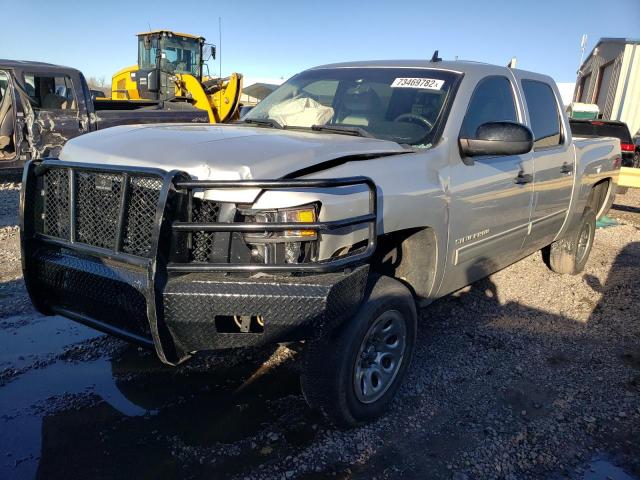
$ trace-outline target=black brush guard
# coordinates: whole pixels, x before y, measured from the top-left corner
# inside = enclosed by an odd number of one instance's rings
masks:
[[[25,283],[34,306],[45,315],[59,314],[105,332],[148,347],[154,346],[159,357],[164,363],[175,364],[187,358],[192,352],[297,340],[325,334],[354,312],[362,301],[368,275],[367,261],[376,249],[376,186],[368,177],[301,180],[198,181],[179,171],[85,164],[48,159],[29,162],[24,169],[20,208],[22,264]],[[335,188],[365,184],[369,193],[369,214],[334,221],[305,223],[190,223],[187,213],[195,190],[212,189],[253,188],[262,190],[296,188]],[[175,242],[177,234],[198,232],[264,232],[304,229],[323,233],[337,228],[368,224],[367,245],[353,254],[324,261],[298,264],[209,263],[176,261]],[[235,333],[217,331],[215,318],[232,315],[264,317],[264,332]],[[55,228],[45,228],[51,214],[44,206],[51,194],[44,179],[52,171],[64,172],[53,186],[69,200],[58,206]],[[100,209],[94,213],[101,223],[90,216],[81,194],[94,195]],[[144,198],[140,185],[151,185],[153,189]],[[87,231],[104,225],[108,227],[89,235]],[[250,275],[258,271],[271,275],[257,277]],[[150,231],[141,228],[148,222]]]

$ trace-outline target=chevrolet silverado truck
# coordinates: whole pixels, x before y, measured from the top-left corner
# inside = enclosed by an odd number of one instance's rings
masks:
[[[427,61],[384,61],[327,65],[301,72],[279,87],[236,124],[119,126],[68,141],[58,159],[28,162],[22,182],[21,239],[24,280],[33,303],[44,315],[58,314],[154,349],[161,361],[174,366],[197,353],[278,343],[300,347],[301,385],[305,399],[338,425],[356,425],[381,415],[389,405],[410,365],[421,307],[542,249],[552,271],[574,275],[585,267],[594,239],[596,219],[610,207],[622,159],[619,139],[573,139],[557,87],[548,76],[487,64],[437,60]]]
[[[57,156],[66,141],[82,134],[116,125],[150,123],[181,122],[208,122],[207,114],[185,102],[125,101],[96,100],[96,93],[90,90],[82,73],[76,69],[39,62],[30,62],[0,59],[0,169],[14,169],[23,167],[26,160]]]

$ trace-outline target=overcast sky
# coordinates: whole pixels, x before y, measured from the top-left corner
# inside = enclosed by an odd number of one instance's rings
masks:
[[[0,58],[46,61],[80,68],[87,76],[108,77],[121,68],[136,63],[136,33],[152,29],[168,29],[205,36],[212,43],[219,43],[218,17],[222,15],[222,74],[238,71],[249,77],[286,78],[307,67],[339,61],[377,59],[430,58],[436,48],[444,59],[462,58],[505,65],[512,56],[518,57],[518,67],[552,75],[558,82],[573,82],[580,58],[580,38],[583,33],[590,35],[586,55],[601,37],[640,37],[640,0],[511,0],[499,1],[425,0],[377,1],[373,0],[255,1],[124,1],[94,2],[90,0],[61,2],[22,0],[11,7],[13,21],[4,23],[0,32]],[[211,74],[219,71],[217,61],[209,63]]]

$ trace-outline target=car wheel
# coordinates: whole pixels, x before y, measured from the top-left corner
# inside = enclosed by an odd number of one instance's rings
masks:
[[[632,166],[635,168],[640,168],[640,152],[635,152],[635,154],[633,158],[633,161]]]
[[[593,244],[596,226],[596,216],[592,209],[587,208],[584,212],[579,225],[565,236],[565,237],[554,242],[547,248],[546,255],[547,263],[551,270],[557,273],[574,275],[580,273],[584,268],[589,257]]]
[[[304,396],[311,407],[318,409],[333,423],[341,427],[352,427],[371,420],[383,414],[391,403],[409,365],[416,337],[417,317],[415,302],[411,293],[402,283],[389,277],[379,276],[370,281],[368,292],[356,315],[344,323],[327,337],[308,342],[305,347],[301,385]]]

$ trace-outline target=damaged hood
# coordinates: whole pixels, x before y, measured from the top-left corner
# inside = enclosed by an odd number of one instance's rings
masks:
[[[276,179],[296,171],[338,158],[353,155],[381,155],[406,152],[399,144],[389,141],[320,132],[306,132],[237,125],[206,125],[165,124],[161,125],[130,125],[111,128],[78,137],[67,143],[60,154],[62,160],[86,163],[158,168],[164,170],[181,170],[198,179],[222,180],[231,179]]]

